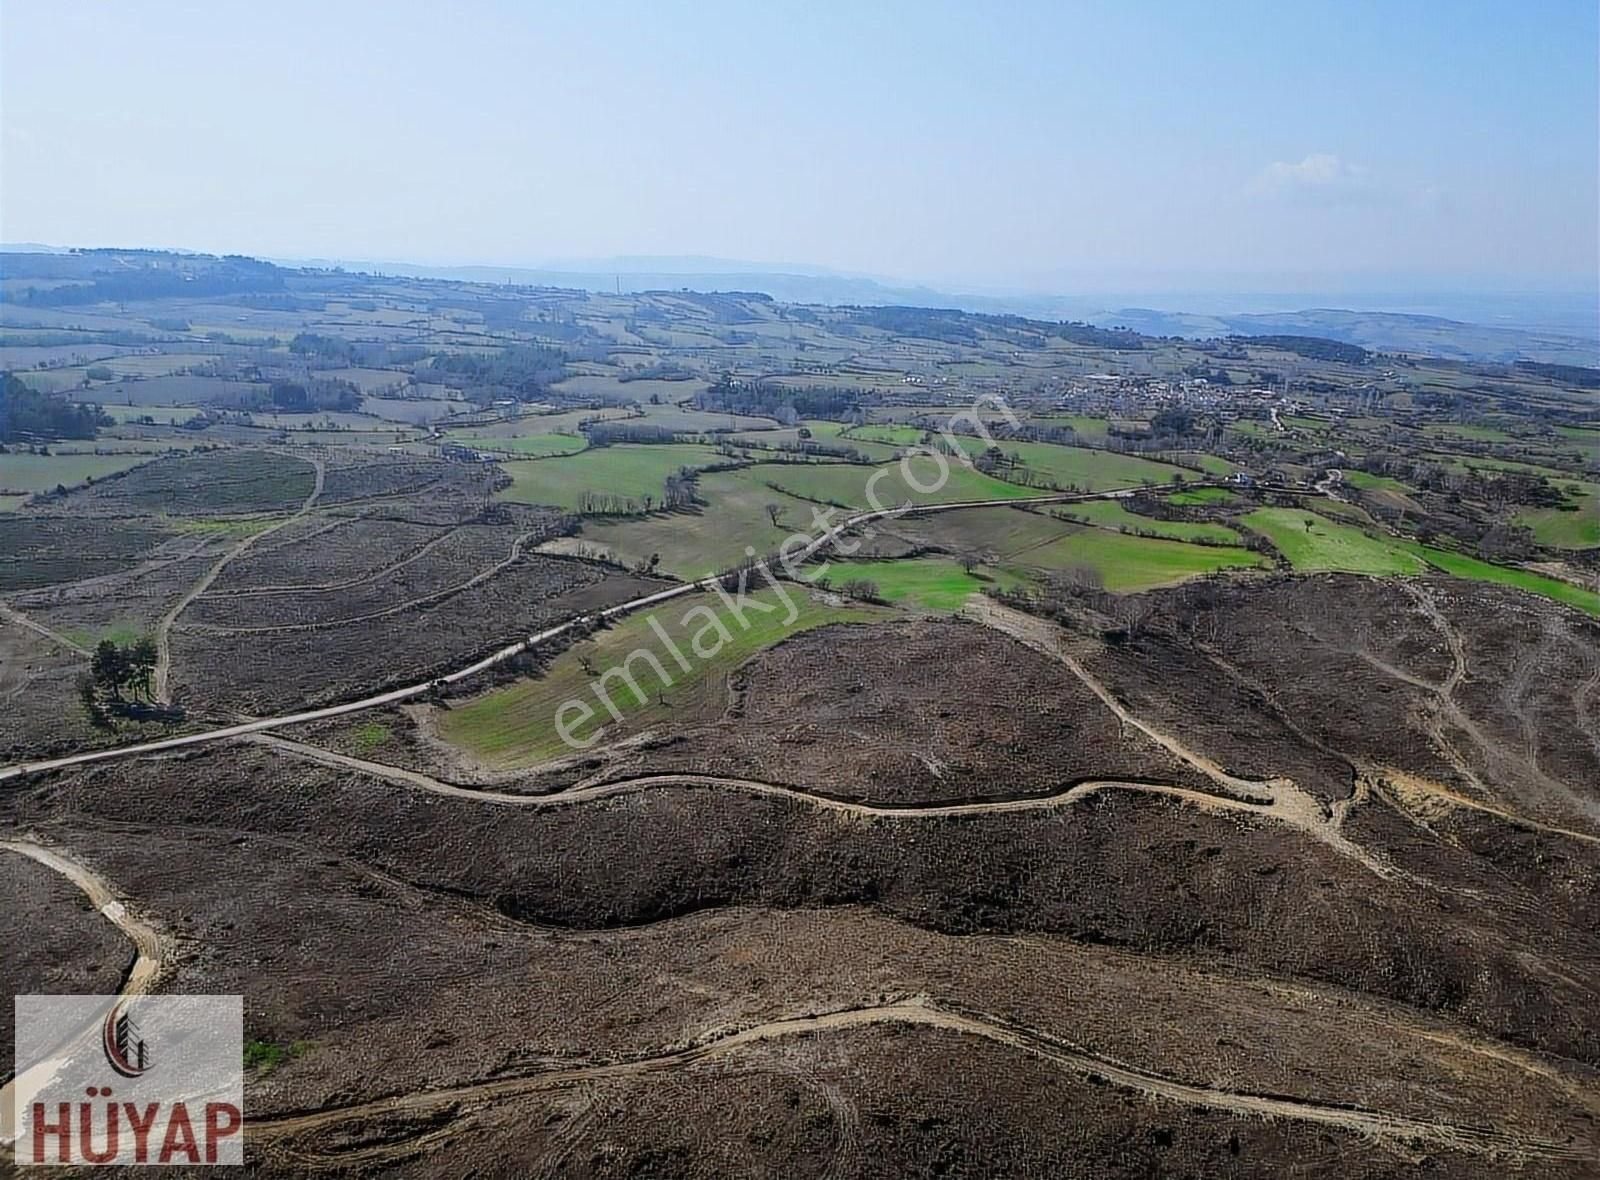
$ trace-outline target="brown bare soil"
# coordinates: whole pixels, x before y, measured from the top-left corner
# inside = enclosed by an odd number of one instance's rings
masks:
[[[426,508],[422,495],[445,501],[476,496],[480,504],[494,476],[492,471],[476,466],[418,458],[360,451],[352,448],[340,448],[332,454],[324,492],[324,500],[330,504],[400,497],[414,498],[419,507]]]
[[[423,539],[404,545],[383,522],[366,522],[335,534],[336,543],[349,545],[358,560],[338,580],[322,583],[256,581],[254,570],[237,575],[221,591],[214,589],[195,601],[183,621],[186,630],[262,633],[334,626],[404,609],[407,604],[437,601],[479,578],[487,578],[516,559],[542,532],[537,525],[527,530],[489,525],[431,529]],[[378,559],[375,568],[360,560],[365,554]],[[370,527],[377,535],[365,536]]]
[[[14,1009],[8,998],[23,994],[115,994],[134,957],[133,949],[116,927],[106,920],[75,886],[50,869],[20,854],[0,847],[0,895],[6,902],[0,909],[0,943],[6,950],[0,957],[0,983],[8,1002],[0,1006],[0,1046],[5,1046],[8,1076],[14,1029]]]
[[[110,634],[122,639],[152,631],[161,617],[213,563],[226,546],[214,538],[181,538],[164,544],[133,570],[42,588],[12,597],[10,603],[32,620],[54,630],[91,649],[98,638]]]
[[[278,451],[254,449],[228,449],[164,457],[117,474],[48,503],[49,512],[65,515],[131,516],[148,514],[193,515],[287,511],[299,505],[311,492],[315,473],[310,459]]]
[[[180,625],[173,630],[174,682],[177,699],[208,703],[214,708],[258,714],[330,702],[443,673],[554,622],[645,593],[650,584],[628,576],[610,576],[589,563],[524,554],[492,577],[425,601],[401,600],[378,610],[384,613],[349,623],[252,632],[213,631]],[[307,623],[307,617],[280,613],[272,597],[255,600],[271,625]],[[467,570],[462,575],[463,584],[482,570]],[[240,667],[250,669],[248,680],[239,674]]]
[[[208,591],[211,597],[239,594],[284,593],[299,588],[335,586],[366,577],[434,542],[449,528],[376,516],[380,509],[344,509],[337,514],[317,514],[302,518],[252,548],[229,565]]]
[[[1112,1177],[1186,1176],[1281,1177],[1286,1159],[1305,1177],[1379,1177],[1393,1175],[1395,1164],[1351,1131],[1303,1128],[1127,1094],[984,1041],[957,1033],[885,1027],[762,1046],[741,1057],[642,1079],[605,1079],[480,1107],[459,1104],[426,1121],[393,1116],[298,1136],[277,1148],[296,1163],[334,1165],[365,1157],[400,1176],[475,1175],[595,1176],[762,1174],[779,1158],[789,1174],[844,1178],[890,1175]],[[1427,1155],[1428,1170],[1445,1175],[1496,1177],[1500,1165],[1455,1152]],[[974,1082],[996,1076],[1009,1079],[1002,1095]]]
[[[1206,726],[1206,716],[1186,687],[1196,681],[1223,682],[1226,690],[1256,695],[1266,714],[1300,730],[1299,744],[1333,751],[1348,765],[1393,769],[1533,819],[1600,834],[1600,751],[1595,734],[1600,725],[1583,689],[1599,672],[1600,624],[1549,601],[1493,586],[1440,578],[1394,581],[1335,576],[1310,579],[1275,579],[1248,589],[1224,583],[1150,596],[1159,611],[1147,635],[1127,649],[1107,648],[1101,663],[1118,688],[1142,692],[1141,707],[1183,726]],[[1248,735],[1216,740],[1256,760],[1272,756]],[[1197,655],[1178,640],[1197,636],[1205,648]]]
[[[1062,934],[1097,944],[1206,956],[1256,969],[1300,975],[1451,1015],[1514,1041],[1600,1062],[1600,1033],[1583,1016],[1592,985],[1579,983],[1593,938],[1507,890],[1492,867],[1461,857],[1445,880],[1378,879],[1366,866],[1282,824],[1132,791],[1100,791],[1060,808],[942,818],[858,818],[794,801],[703,787],[659,787],[547,811],[518,810],[431,795],[261,751],[232,753],[222,775],[204,769],[164,772],[167,762],[84,771],[78,786],[51,801],[119,824],[198,823],[238,808],[241,784],[250,783],[250,827],[373,864],[427,889],[475,897],[516,920],[569,929],[632,926],[725,905],[822,906],[868,903],[929,929],[959,933],[989,930]],[[329,814],[361,817],[361,822],[324,833]],[[1583,868],[1591,883],[1598,863],[1592,856]]]
[[[1559,608],[1452,582],[1322,578],[1198,584],[1146,596],[1126,620],[1069,610],[1059,622],[992,607],[969,620],[823,628],[764,651],[732,676],[724,711],[556,774],[454,779],[396,711],[340,719],[273,742],[243,742],[38,776],[0,787],[0,826],[70,849],[178,939],[165,989],[245,993],[249,1036],[286,1048],[283,1062],[248,1078],[249,1155],[262,1174],[545,1175],[870,1174],[1253,1175],[1595,1176],[1600,1140],[1600,830],[1592,823],[1594,722],[1583,686],[1596,630]],[[355,624],[340,590],[292,588],[293,547],[323,553],[310,515],[230,567],[174,628],[174,678],[186,696],[262,711],[419,676],[577,609],[645,589],[582,563],[530,556],[438,603]],[[384,529],[344,567],[317,556],[305,580],[354,580],[393,605],[403,572],[437,586],[433,555],[518,528],[511,522],[432,535]],[[226,610],[257,621],[321,596],[342,610],[302,630],[211,633]],[[1530,648],[1564,676],[1554,687],[1529,661]],[[1496,641],[1506,610],[1517,640]]]
[[[0,706],[4,720],[0,728],[0,747],[8,761],[36,754],[77,748],[95,742],[96,735],[77,699],[76,681],[87,666],[87,658],[0,611]]]
[[[1207,780],[1108,712],[1084,686],[1064,677],[1051,661],[1012,639],[969,622],[920,620],[879,626],[840,624],[802,633],[757,655],[732,676],[720,711],[681,716],[677,730],[601,749],[545,774],[484,776],[505,789],[547,790],[582,777],[614,779],[676,771],[749,778],[797,786],[835,797],[887,805],[1021,798],[1058,792],[1084,780],[1129,778],[1191,787]],[[962,684],[959,694],[949,693],[953,677]]]
[[[0,514],[0,592],[9,592],[131,569],[164,539],[166,533],[154,527],[128,523],[28,513]]]

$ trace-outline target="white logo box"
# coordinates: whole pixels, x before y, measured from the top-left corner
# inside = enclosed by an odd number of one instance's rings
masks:
[[[15,1081],[10,1085],[4,1132],[16,1163],[25,1166],[201,1166],[238,1165],[243,1163],[243,1036],[241,995],[156,995],[150,996],[20,995],[15,998],[16,1036]]]

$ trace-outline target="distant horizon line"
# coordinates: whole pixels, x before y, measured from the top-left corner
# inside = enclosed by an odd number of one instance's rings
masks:
[[[246,257],[281,266],[438,281],[580,290],[595,294],[685,290],[707,293],[746,291],[791,305],[908,307],[1126,328],[1151,336],[1206,337],[1244,330],[1304,331],[1383,346],[1427,344],[1416,334],[1459,329],[1477,332],[1471,355],[1502,355],[1530,350],[1582,357],[1584,365],[1600,365],[1600,291],[1554,288],[1441,285],[1437,277],[1414,276],[1404,285],[1394,276],[1350,276],[1316,288],[1307,282],[1266,289],[1274,276],[1263,274],[1254,290],[1240,282],[1204,287],[1194,273],[1164,286],[1117,289],[1108,284],[1062,282],[1051,291],[985,288],[947,289],[901,280],[791,265],[789,271],[761,269],[763,265],[705,255],[628,255],[537,266],[502,264],[440,264],[370,259],[303,257],[159,246],[61,246],[22,242],[0,244],[0,251],[66,254],[77,252],[146,252],[205,257]],[[1388,327],[1359,324],[1362,317],[1388,317]]]
[[[1473,295],[1600,297],[1600,272],[1592,279],[1576,277],[1536,279],[1529,276],[1456,276],[1364,271],[1281,272],[1274,271],[1140,270],[1109,272],[1103,269],[1061,270],[1011,280],[909,277],[798,261],[770,262],[699,253],[643,254],[545,259],[537,262],[435,260],[395,257],[361,257],[167,245],[71,244],[22,241],[0,243],[2,253],[64,253],[80,251],[147,251],[208,256],[238,255],[287,266],[311,268],[383,267],[586,275],[761,276],[824,279],[927,292],[1009,298],[1100,298],[1135,295],[1260,297]]]

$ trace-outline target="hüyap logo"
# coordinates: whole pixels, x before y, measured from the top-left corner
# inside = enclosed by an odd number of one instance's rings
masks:
[[[107,1061],[115,1071],[123,1077],[136,1078],[148,1072],[152,1065],[148,1044],[133,1021],[124,1004],[118,1003],[107,1013],[102,1030],[102,1048]]]

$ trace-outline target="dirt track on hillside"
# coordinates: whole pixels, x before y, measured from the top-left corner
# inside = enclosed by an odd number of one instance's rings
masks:
[[[259,531],[251,533],[221,556],[158,621],[155,629],[158,657],[152,680],[152,696],[161,704],[170,704],[169,683],[171,664],[170,632],[177,619],[195,599],[203,595],[229,563],[262,539],[301,519],[312,510],[324,489],[326,474],[325,464],[320,458],[305,456],[305,460],[313,465],[315,474],[312,490],[296,512]]]
[[[1421,1143],[1465,1152],[1499,1154],[1526,1160],[1580,1160],[1592,1158],[1592,1144],[1553,1142],[1492,1127],[1429,1121],[1378,1111],[1187,1084],[1083,1052],[1053,1038],[985,1016],[954,1011],[919,997],[910,1001],[767,1021],[702,1044],[621,1063],[564,1068],[517,1078],[495,1079],[448,1089],[405,1094],[362,1105],[318,1111],[246,1124],[247,1139],[276,1139],[372,1116],[419,1114],[460,1102],[485,1102],[583,1082],[636,1077],[691,1067],[767,1041],[889,1024],[929,1027],[984,1038],[1078,1073],[1160,1099],[1248,1115],[1329,1125],[1400,1146]],[[361,1162],[416,1151],[415,1138],[359,1152]],[[357,1162],[343,1155],[329,1163]]]

